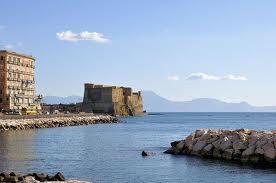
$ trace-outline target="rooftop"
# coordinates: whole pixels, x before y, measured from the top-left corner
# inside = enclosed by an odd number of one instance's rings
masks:
[[[16,52],[5,50],[0,50],[0,53],[6,53],[19,56],[29,58],[35,60],[35,59],[32,55],[28,55]]]

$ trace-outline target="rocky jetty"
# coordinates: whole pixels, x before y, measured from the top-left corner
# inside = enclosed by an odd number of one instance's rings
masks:
[[[53,183],[89,183],[85,181],[71,180],[66,180],[63,174],[64,173],[59,172],[52,176],[45,173],[32,173],[24,175],[13,173],[15,172],[2,172],[4,173],[0,173],[0,182],[11,183],[38,183],[42,182]]]
[[[61,127],[70,126],[87,125],[91,124],[108,123],[118,123],[118,118],[108,115],[87,115],[83,116],[75,115],[77,116],[63,117],[62,116],[56,117],[45,117],[41,118],[41,117],[34,118],[8,119],[0,119],[0,131],[13,130],[22,130],[26,129],[45,128]]]
[[[219,159],[232,160],[247,163],[251,163],[259,165],[271,165],[276,168],[276,130],[272,131],[260,131],[244,129],[232,130],[223,130],[203,129],[199,129],[187,137],[183,140],[177,141],[171,143],[171,148],[164,152],[177,155],[193,155],[208,158],[214,158]]]

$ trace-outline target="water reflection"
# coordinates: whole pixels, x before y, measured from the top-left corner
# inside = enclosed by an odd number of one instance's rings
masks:
[[[0,171],[7,171],[7,170],[19,172],[25,172],[26,168],[31,166],[30,163],[33,159],[33,143],[32,139],[35,132],[36,131],[30,130],[26,130],[22,131],[15,131],[1,132],[0,135]]]

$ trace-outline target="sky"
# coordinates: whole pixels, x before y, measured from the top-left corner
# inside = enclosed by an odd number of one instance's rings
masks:
[[[229,102],[238,102],[245,101],[257,106],[270,105],[276,105],[276,1],[272,0],[224,0],[118,0],[114,1],[110,0],[25,0],[1,0],[0,33],[0,48],[32,55],[36,58],[36,86],[38,94],[59,96],[78,95],[82,96],[84,83],[88,82],[92,83],[128,86],[132,87],[136,90],[150,90],[171,100],[182,101],[198,98],[214,98]]]

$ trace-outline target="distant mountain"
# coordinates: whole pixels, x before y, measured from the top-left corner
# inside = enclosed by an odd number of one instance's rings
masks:
[[[148,112],[276,112],[276,106],[272,106],[258,107],[250,105],[246,102],[234,103],[229,103],[221,101],[216,99],[206,98],[202,98],[196,99],[189,101],[172,101],[162,97],[151,91],[142,91],[143,101],[144,105],[144,109]],[[43,102],[49,104],[66,104],[82,102],[82,97],[74,95],[72,96],[63,97],[53,96],[46,96],[43,98]]]
[[[260,107],[253,106],[245,102],[237,103],[229,103],[221,101],[216,99],[204,98],[195,99],[190,101],[185,101],[181,102],[177,101],[171,101],[162,97],[158,96],[158,95],[151,91],[143,91],[142,94],[143,95],[144,109],[149,112],[276,112],[276,106],[272,106]]]
[[[44,96],[42,101],[43,103],[52,104],[68,104],[82,102],[82,97],[74,95],[65,97],[51,96]]]

